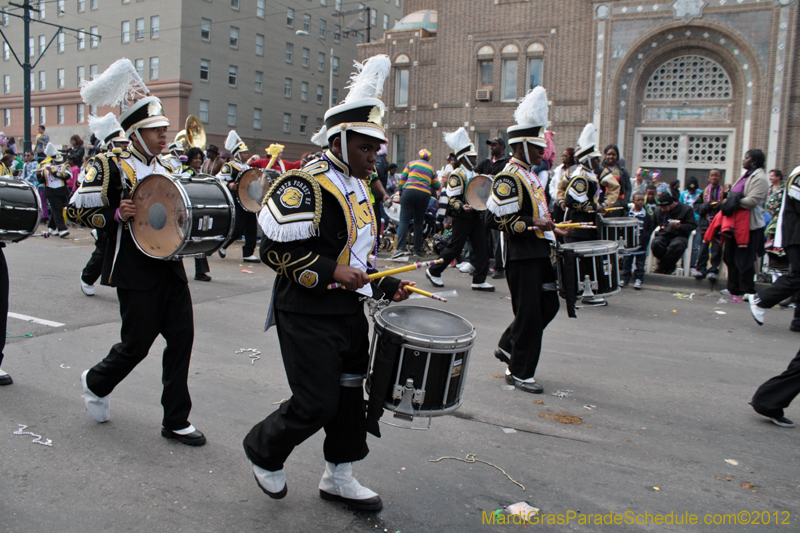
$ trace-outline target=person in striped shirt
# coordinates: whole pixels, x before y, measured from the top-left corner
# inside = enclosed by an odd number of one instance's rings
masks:
[[[401,175],[398,189],[401,195],[400,226],[397,233],[397,241],[393,258],[401,257],[408,254],[406,250],[406,240],[410,224],[413,218],[414,230],[414,255],[423,257],[423,235],[424,217],[432,195],[437,195],[440,187],[440,180],[434,168],[430,163],[431,152],[425,148],[418,152],[420,159],[410,162],[405,168]]]

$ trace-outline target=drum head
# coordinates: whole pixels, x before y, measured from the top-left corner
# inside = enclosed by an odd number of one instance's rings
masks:
[[[492,181],[488,176],[480,175],[475,175],[469,182],[466,189],[466,196],[468,204],[476,210],[481,211],[486,210],[486,203],[491,193]]]
[[[602,224],[607,226],[624,227],[628,227],[632,226],[635,227],[639,225],[638,219],[631,217],[619,217],[617,218],[603,218]]]
[[[261,169],[253,168],[245,171],[239,179],[237,190],[239,202],[243,209],[249,212],[257,212],[261,209],[264,196],[268,189],[264,173]]]
[[[133,192],[132,198],[137,210],[136,216],[130,227],[134,240],[141,250],[152,257],[161,258],[170,256],[182,246],[188,227],[186,203],[177,182],[163,174],[152,174],[140,180]]]
[[[619,246],[617,242],[601,240],[595,241],[587,241],[561,244],[560,247],[566,250],[572,250],[577,256],[584,256],[607,253],[612,253],[618,250]]]
[[[460,316],[434,308],[415,306],[394,306],[381,310],[376,316],[376,321],[390,331],[404,336],[425,337],[434,340],[441,340],[457,338],[471,335],[474,330],[472,324]]]

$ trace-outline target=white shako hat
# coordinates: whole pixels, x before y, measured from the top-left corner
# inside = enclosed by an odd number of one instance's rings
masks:
[[[183,142],[179,140],[171,143],[167,146],[168,151],[176,150],[177,151],[183,152],[184,150]]]
[[[114,142],[129,142],[116,117],[113,113],[108,113],[102,117],[98,117],[94,115],[90,115],[88,121],[90,129],[97,139],[104,143],[107,146]]]
[[[383,92],[383,85],[391,69],[391,61],[387,55],[377,55],[367,59],[362,63],[354,62],[357,71],[352,74],[350,84],[346,87],[350,90],[342,103],[329,109],[325,114],[323,128],[312,137],[312,141],[321,146],[329,144],[330,138],[341,132],[343,149],[342,152],[344,162],[349,165],[346,147],[346,131],[353,131],[376,138],[383,143],[387,143],[383,122],[386,108],[380,98]]]
[[[51,143],[53,142],[48,142],[45,148],[44,152],[46,156],[52,158],[52,161],[63,160],[63,156],[59,150]]]
[[[154,96],[149,96],[134,103],[121,115],[119,120],[122,127],[128,136],[140,129],[162,127],[167,127],[171,124],[163,112],[163,107],[160,99]]]
[[[596,157],[602,157],[602,156],[597,145],[597,130],[593,123],[588,123],[584,128],[578,140],[578,146],[575,151],[575,159],[582,163]]]
[[[233,156],[242,151],[249,151],[249,149],[241,138],[240,138],[235,130],[231,130],[228,135],[225,142],[225,150],[229,152]]]
[[[516,125],[507,128],[509,145],[526,142],[542,147],[547,145],[545,134],[547,126],[549,126],[548,113],[548,103],[546,91],[543,87],[538,86],[520,100],[514,115]]]
[[[457,159],[469,156],[477,156],[477,153],[473,144],[470,139],[468,134],[464,128],[462,126],[454,132],[446,133],[448,132],[443,133],[443,136],[446,143],[454,153]]]

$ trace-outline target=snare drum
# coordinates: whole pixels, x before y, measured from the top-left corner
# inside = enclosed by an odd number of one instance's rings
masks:
[[[275,171],[267,170],[263,170],[256,168],[250,168],[242,173],[237,182],[236,187],[236,200],[245,211],[256,213],[261,209],[264,197],[272,185],[274,178],[279,174]]]
[[[598,228],[599,238],[602,240],[616,242],[619,244],[619,252],[630,252],[639,249],[640,229],[640,225],[637,218],[633,217],[607,218],[600,217]]]
[[[41,213],[41,198],[37,190],[33,185],[26,181],[10,177],[2,176],[0,180],[0,241],[9,242],[19,242],[34,234],[39,224]]]
[[[215,253],[231,236],[234,224],[234,206],[232,197],[224,183],[209,175],[199,175],[195,177],[152,174],[139,181],[132,194],[132,200],[136,206],[137,214],[130,227],[134,242],[145,255],[158,259],[171,259]]]
[[[491,193],[492,184],[492,180],[489,176],[481,175],[475,175],[468,183],[466,189],[466,196],[468,204],[478,211],[485,211],[487,208],[486,203]]]
[[[374,317],[374,334],[371,348],[370,369],[366,386],[368,392],[372,393],[372,389],[384,399],[383,408],[394,411],[396,417],[412,421],[414,416],[431,417],[452,414],[461,404],[470,353],[474,343],[476,333],[472,324],[460,316],[433,308],[417,306],[393,306],[380,310]]]
[[[557,258],[557,270],[560,289],[568,295],[572,294],[582,298],[610,296],[620,291],[617,254],[619,247],[618,242],[604,241],[585,241],[581,242],[561,244],[556,250]]]

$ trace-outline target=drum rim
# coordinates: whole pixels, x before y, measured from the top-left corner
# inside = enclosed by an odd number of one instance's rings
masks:
[[[414,344],[410,346],[425,348],[430,348],[444,346],[456,349],[462,347],[468,347],[473,344],[476,336],[476,330],[473,324],[461,316],[451,312],[431,307],[415,305],[400,305],[396,306],[392,306],[379,310],[373,317],[375,327],[401,336],[405,339],[412,340],[422,345]],[[471,327],[471,331],[462,335],[436,336],[431,335],[427,336],[411,331],[405,330],[387,322],[382,316],[384,311],[394,311],[399,309],[424,309],[446,314],[459,319]]]
[[[492,179],[489,175],[477,174],[470,179],[465,188],[464,193],[467,199],[468,204],[469,203],[469,191],[471,184],[475,182],[476,178],[484,178],[488,183],[492,184]],[[488,208],[485,203],[483,207],[479,207],[472,204],[470,204],[476,211],[484,211]]]
[[[615,218],[603,218],[603,224],[607,226],[617,226],[626,227],[631,226],[631,227],[639,225],[639,221],[633,217],[619,217]]]
[[[251,171],[261,171],[262,178],[266,174],[262,169],[254,167],[250,167],[243,172],[237,182],[236,192],[237,192],[235,200],[245,211],[252,213],[258,213],[260,210],[260,205],[258,210],[254,211],[247,208],[240,199],[239,188],[238,186],[240,182],[242,177],[247,173]],[[263,192],[266,197],[268,190]]]
[[[593,240],[591,241],[583,241],[571,243],[564,243],[559,245],[559,249],[564,250],[568,250],[582,256],[589,256],[589,254],[578,254],[583,250],[595,255],[605,255],[617,252],[619,249],[619,243],[615,241],[603,240]],[[592,248],[588,247],[593,243],[598,243]]]
[[[42,206],[42,200],[38,190],[34,185],[27,181],[10,176],[0,176],[0,178],[5,178],[5,181],[9,182],[14,185],[3,185],[3,187],[24,188],[31,192],[35,202],[37,211],[31,228],[27,232],[18,230],[4,230],[4,235],[14,235],[14,237],[7,240],[0,238],[0,242],[5,242],[18,243],[34,235],[41,222]]]

